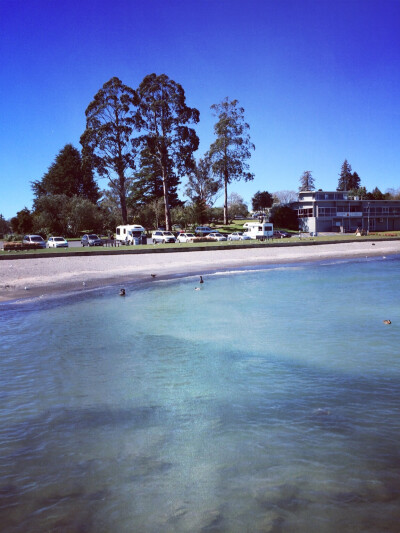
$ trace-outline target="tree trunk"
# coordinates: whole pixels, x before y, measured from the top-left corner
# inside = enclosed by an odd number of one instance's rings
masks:
[[[171,219],[170,215],[169,198],[168,186],[167,179],[165,173],[165,169],[163,166],[162,172],[163,190],[164,200],[165,222],[166,231],[171,231]]]
[[[124,226],[128,224],[128,220],[126,203],[126,199],[124,194],[120,194],[121,209],[121,213]]]
[[[229,224],[228,217],[228,199],[227,186],[228,182],[225,176],[224,185],[224,224],[227,225]]]
[[[125,178],[125,176],[119,172],[118,171],[119,177],[119,181],[117,185],[117,190],[119,195],[121,206],[121,213],[124,226],[128,224],[128,220],[126,202]]]

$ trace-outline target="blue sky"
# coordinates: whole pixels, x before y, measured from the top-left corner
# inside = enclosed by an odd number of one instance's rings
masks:
[[[65,144],[70,143],[80,149],[79,138],[85,128],[85,109],[103,84],[115,75],[134,89],[148,73],[166,74],[184,87],[188,104],[200,110],[200,122],[196,128],[200,139],[200,148],[195,157],[201,157],[214,139],[211,106],[226,97],[236,98],[245,109],[245,114],[256,149],[250,161],[254,182],[234,182],[228,191],[240,193],[248,204],[256,190],[297,190],[301,173],[312,170],[317,188],[335,190],[341,165],[346,157],[369,191],[377,185],[382,191],[400,186],[400,2],[396,0],[133,0],[96,1],[32,0],[0,0],[0,106],[0,213],[9,219],[25,206],[31,209],[33,197],[30,182],[41,178]],[[100,180],[99,185],[103,189],[107,182]]]

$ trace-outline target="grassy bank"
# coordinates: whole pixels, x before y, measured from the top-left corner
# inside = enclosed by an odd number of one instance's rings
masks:
[[[293,237],[284,239],[273,239],[266,241],[232,241],[166,244],[111,247],[74,247],[58,249],[53,248],[49,249],[18,251],[0,251],[0,259],[30,257],[57,257],[71,255],[78,256],[87,254],[102,255],[110,254],[115,255],[127,253],[158,253],[203,250],[246,248],[250,249],[254,247],[287,247],[349,242],[388,240],[395,240],[400,239],[400,232],[392,232],[389,234],[370,234],[369,236],[357,237],[352,234],[344,234],[324,235],[315,237],[305,236],[299,237],[297,233]]]

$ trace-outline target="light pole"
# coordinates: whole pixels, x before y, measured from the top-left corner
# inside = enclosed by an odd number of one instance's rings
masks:
[[[367,205],[368,213],[368,220],[367,231],[367,235],[369,235],[370,219],[370,203],[369,201]]]

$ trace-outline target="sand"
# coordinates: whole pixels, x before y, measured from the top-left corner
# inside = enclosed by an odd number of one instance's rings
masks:
[[[289,246],[236,249],[220,249],[216,250],[161,253],[107,255],[90,255],[40,258],[18,259],[8,258],[0,261],[0,301],[4,301],[77,291],[113,284],[120,286],[127,281],[152,280],[151,274],[156,274],[156,279],[164,278],[179,274],[202,274],[213,271],[250,266],[301,261],[313,261],[357,257],[387,256],[393,254],[400,254],[400,241],[362,241],[336,244],[318,244],[306,246]]]

